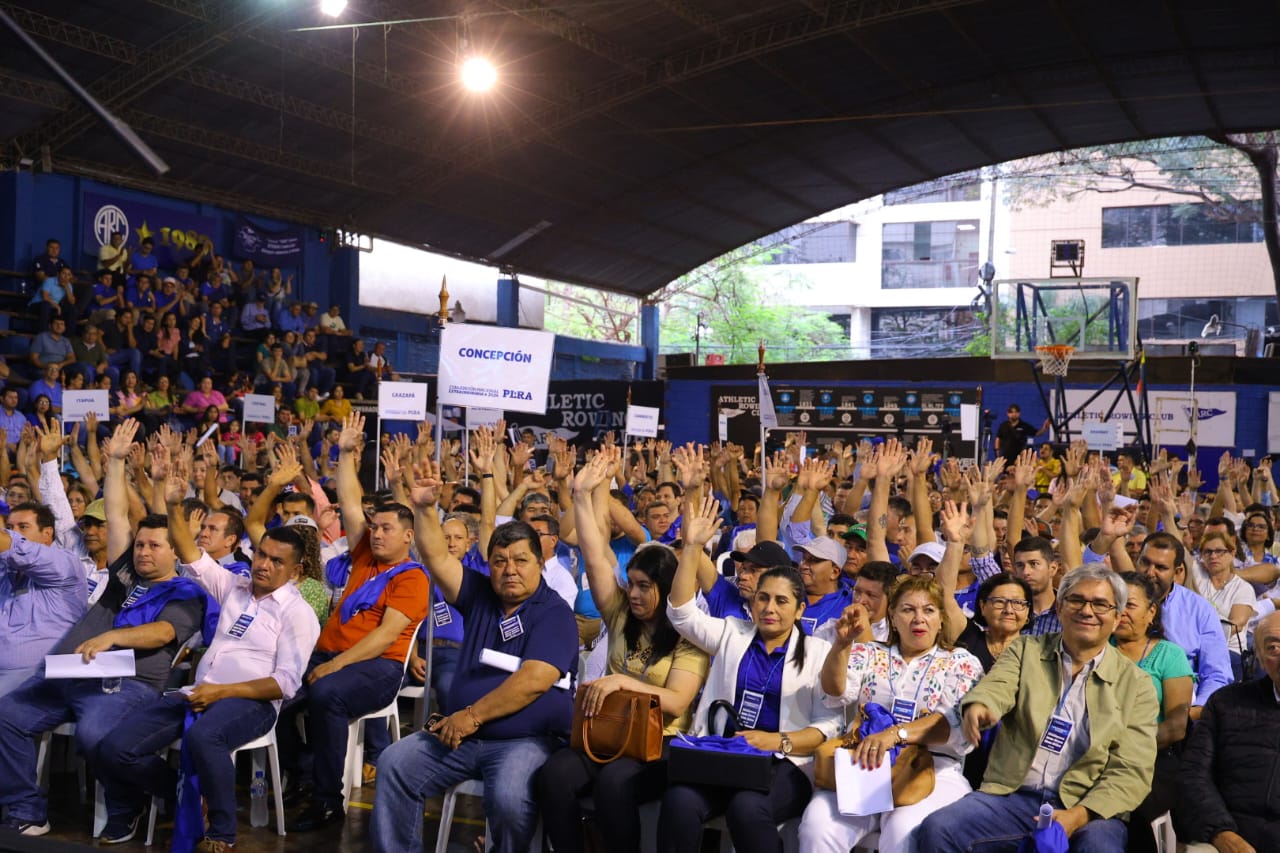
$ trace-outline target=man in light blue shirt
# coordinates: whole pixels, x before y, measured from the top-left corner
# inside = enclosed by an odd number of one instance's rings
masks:
[[[20,396],[17,388],[10,387],[4,389],[0,396],[0,429],[5,429],[7,449],[15,452],[17,443],[21,435],[22,429],[28,425],[28,419],[18,411]]]
[[[1161,617],[1165,638],[1182,648],[1187,655],[1197,681],[1191,711],[1191,719],[1198,719],[1202,707],[1215,691],[1232,682],[1232,674],[1226,641],[1217,612],[1206,599],[1176,582],[1176,574],[1187,571],[1185,549],[1177,538],[1164,531],[1148,536],[1137,562],[1137,571],[1147,576],[1156,586],[1162,605]]]
[[[85,573],[78,559],[68,551],[53,547],[55,522],[52,512],[42,505],[27,501],[10,510],[7,531],[0,531],[0,619],[7,628],[0,635],[0,697],[5,696],[35,673],[52,647],[86,613],[88,596]]]

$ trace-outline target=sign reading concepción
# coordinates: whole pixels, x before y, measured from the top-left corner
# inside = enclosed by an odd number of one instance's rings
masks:
[[[554,334],[546,332],[461,324],[448,326],[443,330],[439,363],[439,399],[443,404],[545,414],[547,406],[548,386],[553,357]]]

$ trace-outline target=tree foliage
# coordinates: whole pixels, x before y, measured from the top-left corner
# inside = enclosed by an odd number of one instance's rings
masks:
[[[549,296],[546,303],[544,325],[547,330],[570,337],[617,343],[636,344],[639,337],[637,317],[640,305],[639,300],[633,297],[563,283],[548,281],[545,286]]]
[[[793,294],[809,287],[802,277],[792,275],[784,281],[760,274],[762,265],[784,247],[750,244],[732,251],[681,277],[651,298],[661,306],[661,343],[663,350],[722,354],[728,364],[755,363],[759,344],[763,339],[769,361],[807,361],[847,359],[850,354],[848,333],[826,315],[787,303],[794,300],[782,299],[783,291]],[[695,340],[699,315],[702,322],[701,340]]]

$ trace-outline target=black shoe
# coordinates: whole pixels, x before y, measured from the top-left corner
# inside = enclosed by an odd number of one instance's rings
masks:
[[[313,785],[309,782],[300,781],[295,784],[286,785],[282,795],[283,801],[283,805],[287,808],[292,808],[308,802],[312,798],[313,790]]]
[[[103,844],[110,845],[125,843],[133,839],[137,833],[142,816],[141,812],[131,817],[116,817],[108,820],[99,838]]]
[[[340,806],[326,806],[313,801],[305,810],[286,825],[286,831],[292,833],[302,833],[314,831],[330,825],[342,823],[345,817],[344,813]]]

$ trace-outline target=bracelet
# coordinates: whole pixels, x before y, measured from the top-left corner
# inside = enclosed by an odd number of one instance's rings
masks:
[[[494,478],[494,474],[492,473],[485,473],[481,475],[482,480],[483,479],[490,479]]]
[[[482,726],[482,723],[476,715],[471,705],[467,705],[465,709],[475,726],[477,730]]]

